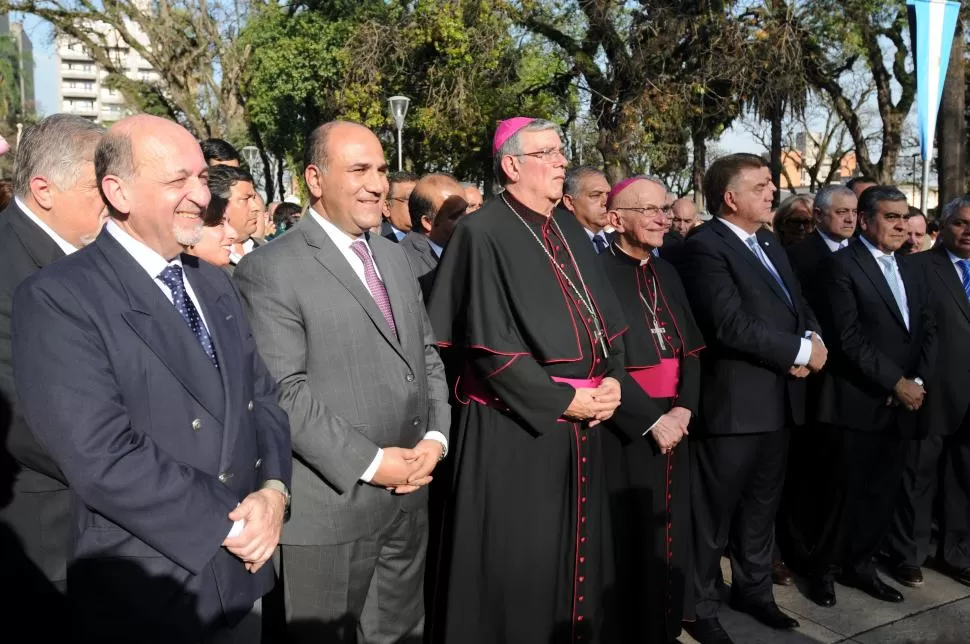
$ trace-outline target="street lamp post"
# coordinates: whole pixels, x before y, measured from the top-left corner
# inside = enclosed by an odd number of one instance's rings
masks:
[[[407,97],[398,95],[399,96],[393,96],[388,99],[391,116],[396,124],[397,132],[398,171],[403,171],[402,134],[405,117],[411,100]]]

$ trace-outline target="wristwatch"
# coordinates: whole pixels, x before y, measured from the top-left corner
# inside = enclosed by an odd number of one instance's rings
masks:
[[[270,479],[265,481],[262,487],[264,489],[269,489],[277,491],[283,495],[285,502],[284,517],[284,521],[288,520],[290,516],[291,495],[286,485],[282,481],[275,479]]]

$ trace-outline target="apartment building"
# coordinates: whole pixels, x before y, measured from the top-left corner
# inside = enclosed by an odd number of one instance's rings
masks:
[[[82,43],[65,35],[57,35],[56,42],[58,81],[58,102],[57,111],[75,114],[88,118],[100,124],[107,125],[118,120],[130,112],[121,93],[106,84],[108,73],[96,63]],[[149,63],[123,40],[115,29],[102,23],[93,23],[91,29],[102,37],[108,49],[108,53],[128,78],[149,82],[158,80],[159,76]],[[144,42],[144,35],[135,24],[127,25],[128,31]]]

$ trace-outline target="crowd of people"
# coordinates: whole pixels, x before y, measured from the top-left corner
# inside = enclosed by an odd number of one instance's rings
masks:
[[[837,581],[887,603],[906,600],[880,573],[918,589],[926,562],[970,586],[970,388],[970,196],[954,199],[932,223],[896,188],[861,177],[772,205],[777,191],[765,160],[749,153],[720,157],[704,173],[705,219],[691,198],[675,198],[658,179],[641,174],[612,183],[596,167],[570,167],[558,125],[520,116],[498,123],[491,146],[498,191],[485,202],[478,186],[445,173],[390,173],[380,140],[366,127],[341,120],[322,124],[307,139],[303,166],[309,204],[264,203],[235,149],[223,140],[198,141],[174,121],[138,114],[104,129],[80,117],[55,114],[26,129],[16,151],[11,201],[0,215],[0,414],[6,451],[0,493],[0,535],[19,589],[12,611],[36,641],[123,642],[327,642],[489,644],[674,642],[684,629],[703,644],[732,642],[717,616],[723,595],[722,556],[731,561],[730,606],[777,630],[800,626],[776,605],[772,586],[806,578],[808,597],[823,607],[837,606]]]

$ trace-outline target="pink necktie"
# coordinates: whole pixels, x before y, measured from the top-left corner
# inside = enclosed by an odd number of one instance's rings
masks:
[[[396,334],[396,327],[387,292],[384,284],[377,274],[374,264],[366,243],[362,240],[357,240],[351,244],[351,248],[363,263],[367,287],[390,328]]]

